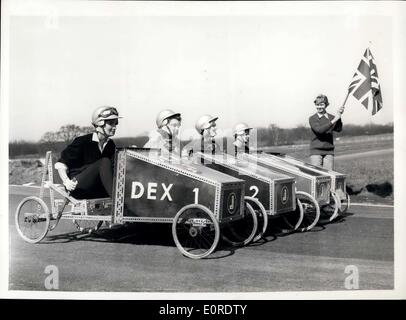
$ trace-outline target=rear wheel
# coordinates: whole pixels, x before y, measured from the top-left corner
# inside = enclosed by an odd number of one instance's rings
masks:
[[[328,223],[333,221],[338,215],[340,206],[341,206],[340,200],[337,195],[333,192],[331,192],[330,197],[330,203],[325,205],[321,207],[321,216],[319,222],[322,223]]]
[[[220,227],[213,213],[205,206],[197,204],[192,204],[184,207],[178,212],[174,218],[172,226],[172,232],[173,238],[178,249],[186,256],[193,259],[201,259],[211,254],[215,249],[219,241],[220,235]]]
[[[346,193],[346,199],[341,202],[341,205],[339,213],[344,214],[350,207],[350,197],[348,193]]]
[[[320,208],[315,198],[311,195],[305,192],[297,191],[296,195],[299,199],[303,207],[303,219],[300,225],[297,230],[302,231],[302,232],[311,230],[318,222],[320,218]]]
[[[15,216],[15,222],[17,230],[20,236],[26,241],[30,243],[37,243],[41,241],[46,235],[49,229],[50,220],[50,216],[49,211],[47,206],[43,200],[35,196],[31,196],[23,199],[17,208]]]
[[[258,222],[257,215],[255,211],[251,205],[246,201],[244,203],[245,205],[244,216],[237,220],[229,222],[224,225],[222,229],[222,239],[232,246],[241,246],[246,245],[251,242],[254,238],[257,232],[258,226]]]

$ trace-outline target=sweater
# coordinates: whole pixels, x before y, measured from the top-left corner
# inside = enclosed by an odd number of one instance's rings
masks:
[[[57,161],[65,164],[68,168],[68,174],[69,178],[72,178],[81,172],[85,169],[91,164],[104,157],[109,158],[113,164],[114,160],[115,148],[115,144],[113,140],[109,140],[101,153],[97,142],[92,140],[93,134],[88,134],[86,135],[80,136],[74,139],[72,143],[69,145],[62,151],[60,159]]]
[[[340,132],[342,131],[342,122],[340,118],[335,124],[331,123],[335,116],[327,113],[328,119],[323,115],[320,119],[317,113],[309,117],[309,123],[312,131],[310,146],[310,155],[334,155],[334,140],[333,131]]]

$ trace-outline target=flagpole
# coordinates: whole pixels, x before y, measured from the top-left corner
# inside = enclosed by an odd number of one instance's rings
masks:
[[[344,103],[343,102],[342,107],[344,107],[346,103],[349,96],[349,90],[347,90],[347,94],[345,98]]]

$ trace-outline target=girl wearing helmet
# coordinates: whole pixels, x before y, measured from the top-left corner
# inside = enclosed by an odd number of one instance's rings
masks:
[[[216,122],[219,118],[207,114],[203,115],[196,121],[195,128],[199,135],[199,139],[194,140],[187,145],[184,152],[190,156],[193,152],[201,152],[213,154],[222,152],[220,145],[216,142],[215,138],[217,135],[217,127]]]
[[[249,151],[249,146],[250,132],[253,128],[249,126],[245,123],[238,123],[234,128],[233,132],[234,136],[234,141],[232,145],[235,149],[231,152],[236,156],[242,152],[248,153]]]
[[[181,124],[181,114],[173,111],[169,109],[165,109],[158,114],[156,118],[157,130],[152,132],[149,137],[148,142],[143,146],[146,148],[154,148],[161,149],[161,152],[168,154],[168,153],[173,154],[180,156],[180,146],[179,131]]]
[[[72,196],[78,199],[89,199],[96,198],[111,197],[112,193],[113,175],[113,163],[115,151],[115,144],[111,137],[114,136],[118,122],[119,116],[117,109],[109,106],[98,107],[92,114],[92,123],[95,129],[95,132],[75,138],[72,143],[63,150],[59,159],[55,166],[66,189],[70,192]]]

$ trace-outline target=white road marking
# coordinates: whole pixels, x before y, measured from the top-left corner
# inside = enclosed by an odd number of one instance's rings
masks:
[[[374,207],[390,208],[394,208],[394,205],[378,204],[362,203],[352,203],[349,205],[353,206],[357,206]]]

